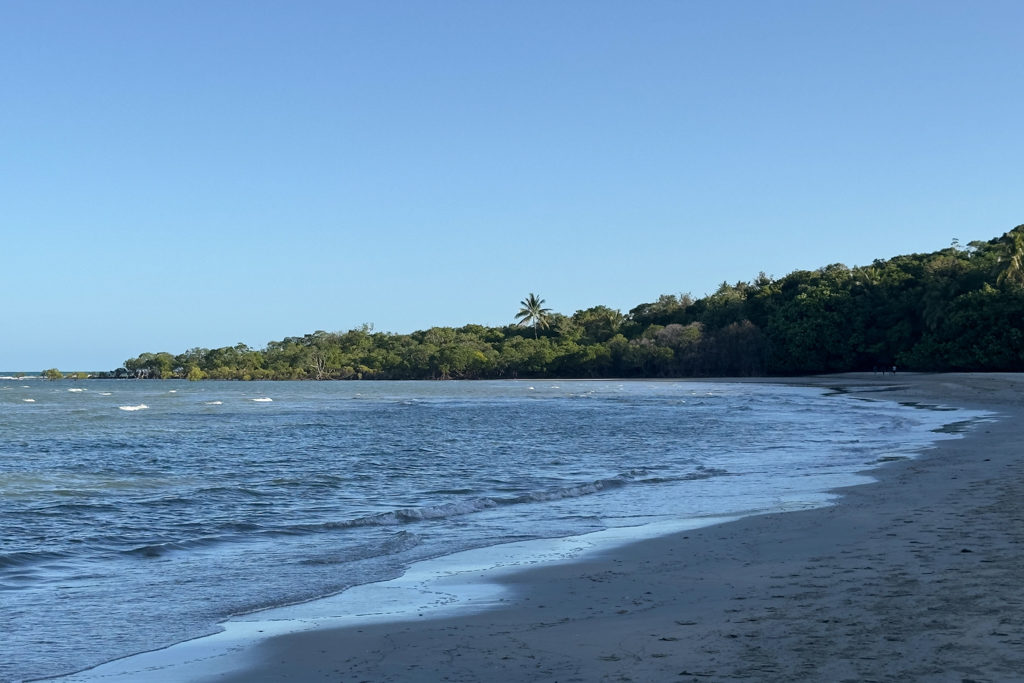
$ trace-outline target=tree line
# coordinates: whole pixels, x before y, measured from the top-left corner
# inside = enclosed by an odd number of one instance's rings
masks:
[[[919,371],[1024,371],[1024,224],[993,240],[952,246],[934,253],[902,255],[853,269],[839,263],[774,279],[762,273],[751,282],[724,283],[704,298],[667,294],[624,313],[601,305],[563,315],[544,307],[544,300],[531,292],[509,326],[434,327],[407,334],[375,332],[370,324],[343,332],[320,331],[268,343],[263,350],[242,344],[214,349],[192,348],[180,354],[144,352],[107,376],[204,379],[432,379],[558,377],[568,378],[787,375],[853,371],[892,366]]]

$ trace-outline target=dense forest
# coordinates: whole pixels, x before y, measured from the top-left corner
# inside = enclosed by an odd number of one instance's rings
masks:
[[[569,378],[785,375],[867,370],[881,366],[923,371],[1024,371],[1024,224],[989,242],[954,243],[939,252],[899,256],[858,268],[835,263],[812,271],[795,271],[777,280],[762,273],[751,282],[724,283],[712,294],[696,300],[688,295],[663,295],[655,302],[640,304],[626,314],[600,305],[565,316],[543,307],[544,300],[532,294],[522,301],[516,323],[501,327],[436,327],[407,334],[374,332],[369,324],[346,332],[318,332],[271,342],[262,350],[242,344],[215,349],[193,348],[179,354],[146,352],[128,361],[110,376],[203,379],[415,379],[560,377]]]

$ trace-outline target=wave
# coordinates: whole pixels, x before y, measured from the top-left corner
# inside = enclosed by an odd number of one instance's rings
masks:
[[[574,486],[545,491],[537,491],[513,497],[498,499],[498,504],[508,505],[541,502],[548,502],[570,498],[575,498],[597,493],[610,488],[617,488],[627,484],[629,479],[622,477],[610,478],[612,479],[599,480]]]
[[[608,478],[525,492],[510,492],[505,495],[481,495],[439,504],[396,509],[347,519],[273,526],[248,522],[220,527],[216,532],[196,537],[143,542],[130,548],[111,551],[117,555],[143,560],[163,557],[171,553],[197,551],[226,543],[286,536],[294,537],[372,527],[381,528],[386,534],[391,526],[389,538],[359,544],[358,550],[348,546],[343,553],[329,552],[302,561],[303,564],[336,564],[358,559],[395,554],[419,545],[423,541],[417,534],[402,528],[412,524],[446,519],[509,506],[535,504],[582,497],[628,486],[642,486],[731,475],[728,471],[711,468],[697,468],[677,477],[664,477],[646,469],[629,470]],[[0,555],[0,570],[16,568],[74,557],[72,554],[53,552],[14,552]],[[117,507],[69,501],[47,506],[40,514],[64,516],[101,512],[117,513]],[[201,491],[204,497],[217,497],[220,492],[257,497],[264,496],[264,492],[239,487],[214,487]],[[180,505],[188,500],[172,497],[152,500],[145,503],[160,507]],[[78,495],[81,491],[64,489],[51,492],[57,495]],[[450,493],[457,495],[473,494],[469,489],[451,489]]]
[[[179,543],[169,542],[144,545],[121,552],[125,555],[152,558],[160,557],[171,551],[184,549],[184,545]]]
[[[273,494],[268,490],[261,490],[253,487],[234,485],[216,485],[199,489],[197,493],[204,498],[211,496],[234,497],[240,495],[256,498],[263,498]]]
[[[161,557],[171,552],[176,551],[207,548],[234,540],[238,537],[232,535],[225,536],[208,536],[179,541],[170,541],[149,543],[119,552],[122,555],[149,558]]]
[[[271,398],[265,397],[261,397],[259,398],[254,398],[250,399],[251,401],[256,402],[271,402],[274,400]]]
[[[28,403],[34,403],[36,402],[35,399],[27,398],[25,398],[21,401]]]
[[[69,392],[76,393],[80,393],[86,391],[86,389],[80,388],[70,388],[66,390]]]
[[[137,405],[119,406],[119,410],[132,412],[133,411],[137,411],[144,410],[148,409],[148,406],[144,404]]]
[[[123,512],[123,508],[115,504],[80,502],[76,501],[48,504],[36,508],[33,513],[41,517],[57,517],[82,514],[89,515],[98,515],[102,513],[109,513],[116,514]],[[57,496],[67,498],[79,498],[91,495],[91,491],[67,490],[59,490],[51,492]]]
[[[698,467],[695,471],[676,477],[647,477],[647,470],[632,470],[613,477],[567,486],[524,493],[512,496],[486,496],[447,503],[411,508],[402,508],[345,520],[293,525],[265,530],[267,534],[294,535],[377,526],[396,526],[429,520],[442,519],[470,514],[498,507],[549,502],[592,495],[607,490],[632,485],[646,485],[698,480],[730,475],[726,470]]]
[[[384,556],[394,555],[422,544],[422,537],[407,531],[402,530],[383,540],[347,548],[342,552],[334,552],[300,560],[298,564],[307,565],[329,565],[342,564]]]
[[[224,403],[221,401],[208,401],[203,403],[206,405],[221,405]]]
[[[48,561],[52,561],[66,559],[73,556],[69,553],[64,553],[52,551],[17,551],[9,553],[0,553],[0,569],[6,569],[24,567]]]

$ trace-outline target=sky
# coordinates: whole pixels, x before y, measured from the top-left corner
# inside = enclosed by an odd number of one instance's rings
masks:
[[[804,2],[781,0],[268,1],[0,0],[0,370],[111,370],[138,353],[266,342],[320,330],[340,331],[371,322],[377,331],[404,333],[437,325],[509,324],[527,293],[536,292],[557,313],[604,305],[624,311],[667,294],[705,295],[720,284],[839,263],[850,265],[995,237],[1024,222],[1024,54],[1020,42],[1024,4],[1017,0]]]

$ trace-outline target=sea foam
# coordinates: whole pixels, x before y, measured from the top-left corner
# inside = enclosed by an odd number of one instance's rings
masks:
[[[127,411],[131,412],[136,411],[148,409],[148,406],[144,404],[137,405],[119,406],[119,409],[123,411]]]

